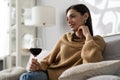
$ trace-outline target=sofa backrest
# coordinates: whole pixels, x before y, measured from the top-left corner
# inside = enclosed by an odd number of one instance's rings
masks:
[[[103,54],[104,60],[113,60],[120,59],[120,34],[116,34],[118,35],[113,35],[105,37],[104,38],[104,39],[106,43],[106,47]]]

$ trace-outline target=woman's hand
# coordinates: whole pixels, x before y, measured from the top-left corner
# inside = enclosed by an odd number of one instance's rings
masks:
[[[80,38],[84,36],[86,39],[87,40],[91,38],[92,38],[92,37],[89,30],[88,26],[83,25],[81,26],[80,26],[76,32],[76,35]]]
[[[34,59],[33,57],[32,62],[30,66],[30,71],[35,71],[40,70],[40,63],[36,60],[38,59]]]

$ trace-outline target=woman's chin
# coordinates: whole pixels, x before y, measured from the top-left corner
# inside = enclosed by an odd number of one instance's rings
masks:
[[[76,30],[74,29],[70,29],[74,32],[76,32]]]

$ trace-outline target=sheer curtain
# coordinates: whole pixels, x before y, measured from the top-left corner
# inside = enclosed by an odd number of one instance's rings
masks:
[[[3,0],[0,0],[0,58],[3,58],[4,56],[9,54],[9,37],[8,33],[9,23],[9,9],[7,1]]]
[[[93,27],[93,31],[95,35],[99,35],[97,34],[105,36],[116,34],[120,34],[120,0],[78,0],[81,2],[79,3],[83,3],[85,4],[89,7],[92,17]]]

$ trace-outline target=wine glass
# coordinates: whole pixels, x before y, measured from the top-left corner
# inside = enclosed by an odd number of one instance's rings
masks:
[[[31,41],[31,45],[29,50],[36,60],[37,55],[39,55],[41,53],[42,49],[42,42],[40,38],[35,38]]]

